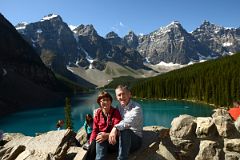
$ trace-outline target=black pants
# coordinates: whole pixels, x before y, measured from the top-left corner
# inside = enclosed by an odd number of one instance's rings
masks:
[[[96,140],[93,140],[89,147],[89,149],[87,151],[86,156],[86,160],[95,160],[96,156]]]

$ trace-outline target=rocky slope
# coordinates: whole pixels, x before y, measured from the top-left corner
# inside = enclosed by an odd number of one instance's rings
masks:
[[[179,22],[175,21],[164,27],[162,27],[146,35],[138,36],[132,31],[122,38],[113,32],[109,32],[105,38],[99,36],[93,25],[85,25],[81,24],[72,31],[62,19],[59,15],[50,14],[42,19],[41,21],[28,24],[20,24],[16,26],[17,29],[22,35],[38,52],[46,65],[53,68],[56,71],[66,71],[66,65],[83,67],[86,69],[95,68],[101,71],[105,69],[107,62],[111,61],[121,65],[130,67],[134,69],[146,69],[144,62],[149,65],[155,65],[161,62],[168,63],[188,64],[190,62],[197,62],[220,57],[229,54],[233,54],[240,50],[240,34],[239,29],[221,27],[206,21],[198,28],[191,33],[188,33]]]
[[[108,35],[107,33],[107,38],[105,39],[97,34],[97,32],[92,25],[81,25],[77,27],[77,28],[73,30],[75,34],[78,39],[77,39],[79,46],[80,49],[84,51],[85,55],[85,58],[91,63],[91,67],[89,68],[96,68],[102,71],[105,67],[106,62],[111,61],[119,64],[124,66],[128,66],[134,69],[146,68],[143,64],[143,59],[141,55],[135,50],[125,45],[124,46],[124,42],[116,33],[112,32],[111,31]]]
[[[153,64],[157,64],[161,62],[162,61],[169,63],[171,62],[181,64],[186,64],[190,62],[191,61],[199,61],[199,55],[206,57],[210,55],[211,55],[211,50],[204,46],[189,33],[182,27],[180,23],[175,21],[165,27],[163,27],[147,35],[143,36],[139,38],[139,44],[137,49],[143,57],[146,57],[148,61],[149,61]]]
[[[15,110],[20,110],[20,108],[24,106],[34,105],[42,105],[55,99],[59,96],[54,92],[59,91],[58,87],[58,83],[54,75],[51,70],[46,67],[42,62],[40,58],[32,47],[26,42],[9,22],[0,13],[0,79],[0,115]]]
[[[35,23],[25,24],[20,23],[16,27],[18,31],[23,37],[34,49],[38,53],[45,65],[56,73],[61,75],[75,82],[79,83],[80,87],[81,86],[92,88],[95,86],[85,81],[79,77],[67,70],[66,66],[71,65],[83,57],[84,53],[78,49],[78,45],[75,38],[73,33],[68,26],[62,19],[59,15],[50,14],[47,16],[43,17],[40,21]]]
[[[240,159],[240,118],[234,123],[226,110],[222,109],[217,109],[211,117],[193,117],[189,115],[181,115],[173,119],[171,128],[169,129],[157,126],[146,126],[143,130],[143,142],[141,148],[137,151],[130,154],[129,159],[132,160],[144,160],[148,159],[155,160],[190,160],[194,159],[198,160],[215,159],[224,159],[229,160],[236,159]],[[79,141],[82,146],[86,140],[86,134],[83,128],[76,135],[73,131],[69,130],[51,131],[35,137],[31,137],[18,134],[10,134],[6,133],[3,138],[5,145],[0,147],[0,158],[5,159],[23,159],[30,160],[51,159],[78,160],[85,159],[86,151],[81,148],[83,147],[76,147],[75,138]],[[116,159],[117,154],[113,153],[108,155],[107,160]]]
[[[221,55],[223,55],[235,53],[235,52],[240,50],[240,28],[234,29],[236,28],[226,28],[213,24],[208,21],[204,21],[204,23],[198,28],[192,32],[192,35],[200,42],[204,45],[209,47],[212,51]]]

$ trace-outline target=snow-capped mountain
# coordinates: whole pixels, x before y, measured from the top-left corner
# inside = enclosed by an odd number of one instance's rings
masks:
[[[221,55],[225,55],[235,53],[236,51],[240,51],[240,28],[234,29],[236,28],[226,28],[209,23],[211,22],[206,21],[205,20],[201,26],[200,24],[200,27],[193,31],[192,34],[197,40],[206,46],[208,46],[212,51],[217,53]]]
[[[123,41],[118,35],[113,32],[108,34],[106,39],[98,35],[96,31],[92,25],[80,25],[80,26],[73,30],[75,34],[75,37],[77,37],[78,45],[79,49],[84,50],[86,60],[88,55],[89,56],[95,61],[92,62],[92,66],[98,69],[103,70],[105,67],[106,62],[110,61],[115,62],[121,65],[125,65],[130,67],[136,69],[144,68],[142,56],[135,50],[124,45]]]
[[[67,24],[63,22],[61,17],[57,15],[51,14],[49,15],[44,17],[38,22],[23,25],[19,24],[18,24],[16,28],[22,35],[35,49],[39,54],[45,64],[49,67],[55,70],[59,70],[60,71],[62,67],[59,66],[64,66],[64,67],[71,61],[77,60],[76,59],[76,57],[81,54],[77,49],[77,43],[73,35],[73,33],[70,29]]]
[[[60,70],[67,66],[79,66],[86,69],[91,68],[102,70],[106,67],[106,62],[112,61],[124,66],[128,66],[135,69],[140,69],[145,67],[144,62],[153,65],[163,62],[177,64],[185,64],[202,61],[219,57],[228,54],[234,53],[240,50],[239,47],[240,39],[239,37],[240,29],[229,29],[217,26],[206,21],[198,28],[191,33],[187,32],[178,21],[175,21],[166,26],[160,28],[146,35],[137,36],[132,30],[122,38],[113,32],[109,32],[105,38],[99,36],[93,25],[84,25],[82,24],[77,27],[69,27],[62,19],[59,15],[50,14],[50,15],[44,17],[38,22],[28,24],[24,23],[17,25],[16,28],[22,35],[38,52],[46,65],[54,69],[54,66],[61,66]]]
[[[183,28],[179,22],[175,21],[165,27],[161,27],[161,28],[147,35],[145,35],[141,37],[139,37],[139,44],[137,49],[143,57],[145,57],[153,64],[157,64],[161,62],[162,61],[169,63],[171,62],[181,64],[186,64],[190,62],[191,61],[199,61],[199,55],[205,56],[209,56],[212,52],[207,47],[203,45],[189,33]]]

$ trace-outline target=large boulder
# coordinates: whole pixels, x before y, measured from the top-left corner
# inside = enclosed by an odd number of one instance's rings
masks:
[[[164,160],[166,159],[157,152],[159,149],[159,144],[164,137],[169,136],[169,129],[163,127],[157,126],[147,126],[143,128],[143,144],[142,142],[141,148],[134,152],[129,155],[129,160],[147,160],[145,159],[154,160]],[[117,159],[117,153],[112,153],[107,156],[107,160]]]
[[[240,153],[240,139],[239,138],[237,139],[224,139],[224,147],[226,151],[236,152]]]
[[[199,149],[200,149],[198,154],[195,159],[198,160],[220,160],[221,155],[219,154],[221,154],[221,150],[220,146],[218,142],[207,140],[203,140],[205,141],[201,141]]]
[[[192,139],[196,138],[195,129],[196,131],[196,126],[197,126],[194,120],[195,118],[189,115],[181,115],[178,117],[174,118],[171,124],[173,126],[170,129],[170,136],[176,138]]]
[[[213,117],[213,121],[217,128],[218,133],[221,137],[228,138],[236,138],[238,137],[239,139],[240,135],[239,132],[238,132],[236,127],[235,126],[233,121],[227,111],[222,109],[218,109],[212,116]]]
[[[196,121],[197,125],[196,132],[195,132],[198,138],[204,138],[208,139],[215,138],[219,136],[217,130],[217,129],[214,123],[212,118],[210,117],[197,117],[195,123]]]
[[[76,138],[79,142],[81,146],[87,142],[87,135],[85,130],[84,127],[81,127],[77,133],[76,136]]]
[[[66,155],[67,151],[72,143],[75,139],[75,137],[76,133],[71,130],[61,130],[59,131],[51,131],[40,135],[35,137],[23,136],[18,137],[20,138],[15,138],[10,141],[4,145],[4,147],[0,150],[1,156],[0,154],[0,158],[8,159],[10,160],[12,156],[13,157],[18,160],[22,159],[27,160],[39,160],[46,159],[50,160],[53,159],[55,160],[60,159],[64,159]]]

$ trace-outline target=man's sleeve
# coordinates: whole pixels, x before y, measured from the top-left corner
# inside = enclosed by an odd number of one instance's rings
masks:
[[[120,123],[114,126],[119,130],[122,130],[127,129],[131,127],[135,128],[141,120],[142,118],[142,111],[141,107],[138,106],[134,108],[130,111],[125,114],[122,120],[123,121],[118,122]]]

